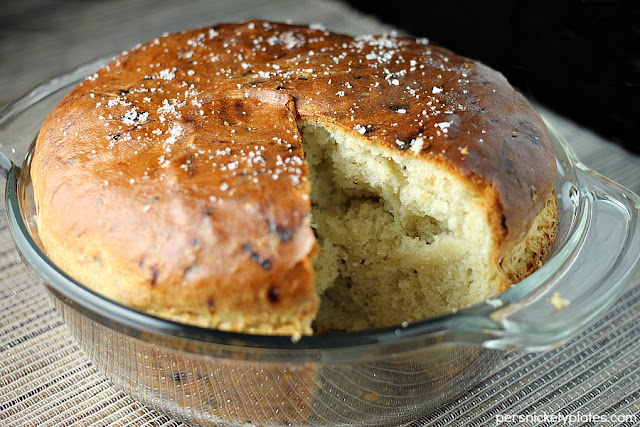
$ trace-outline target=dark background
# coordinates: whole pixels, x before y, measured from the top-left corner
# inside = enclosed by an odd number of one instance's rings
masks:
[[[444,0],[436,1],[397,1],[345,0],[352,6],[399,28],[416,37],[428,37],[432,43],[444,46],[459,54],[475,58],[502,72],[516,88],[529,97],[635,153],[640,153],[640,8],[640,1],[593,0],[495,1]]]

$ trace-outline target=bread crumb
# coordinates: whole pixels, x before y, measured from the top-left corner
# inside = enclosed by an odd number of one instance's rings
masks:
[[[498,308],[502,306],[503,304],[503,302],[499,299],[488,299],[484,301],[486,302],[486,303],[494,308]]]
[[[569,305],[570,301],[561,297],[561,296],[557,291],[550,300],[553,307],[559,310]]]

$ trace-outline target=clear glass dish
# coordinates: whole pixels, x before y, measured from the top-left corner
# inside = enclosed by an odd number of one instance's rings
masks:
[[[70,330],[92,361],[114,384],[142,402],[177,419],[200,425],[319,425],[396,425],[416,419],[473,385],[493,368],[506,349],[543,350],[558,346],[588,327],[616,301],[626,288],[640,262],[640,199],[632,192],[584,167],[551,128],[558,167],[556,185],[560,214],[557,240],[550,260],[534,274],[495,297],[452,314],[407,325],[349,333],[319,334],[293,342],[290,338],[229,333],[189,326],[149,316],[106,299],[68,277],[47,258],[39,243],[29,171],[31,146],[44,119],[66,92],[109,60],[105,58],[77,69],[38,88],[0,112],[0,171],[6,178],[7,219],[18,250],[35,277],[44,284]],[[554,296],[570,302],[564,307],[553,304]]]

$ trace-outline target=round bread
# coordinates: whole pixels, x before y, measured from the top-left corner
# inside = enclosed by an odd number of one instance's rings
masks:
[[[31,170],[41,239],[50,258],[79,282],[114,300],[158,316],[202,326],[240,332],[295,335],[312,333],[312,321],[319,330],[348,330],[399,323],[444,313],[491,297],[537,269],[546,258],[555,236],[557,209],[554,195],[555,159],[544,123],[529,103],[497,71],[424,41],[390,35],[348,37],[317,28],[256,21],[226,24],[163,36],[126,52],[73,89],[47,118],[38,137]]]

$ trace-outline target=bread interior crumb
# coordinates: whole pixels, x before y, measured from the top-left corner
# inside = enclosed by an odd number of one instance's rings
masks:
[[[299,125],[312,185],[312,223],[321,251],[314,261],[316,289],[323,302],[314,324],[317,331],[351,330],[399,324],[442,314],[474,303],[498,293],[496,276],[498,272],[490,261],[493,251],[486,211],[479,203],[480,197],[436,165],[429,165],[405,153],[397,154],[334,129],[307,122]]]

